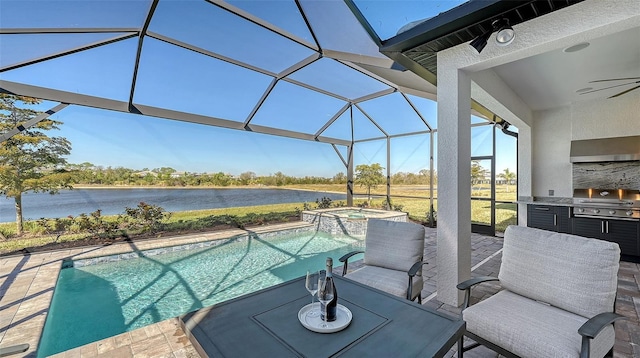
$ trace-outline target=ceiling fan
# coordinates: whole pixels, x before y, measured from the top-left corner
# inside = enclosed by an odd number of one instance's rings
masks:
[[[579,94],[586,94],[604,90],[612,88],[630,85],[637,84],[636,86],[625,90],[607,98],[612,98],[617,97],[632,91],[636,89],[640,88],[640,77],[630,77],[628,78],[607,79],[601,80],[596,80],[588,82],[590,83],[594,83],[614,81],[627,81],[631,80],[633,82],[624,83],[611,86],[599,89],[582,92]]]

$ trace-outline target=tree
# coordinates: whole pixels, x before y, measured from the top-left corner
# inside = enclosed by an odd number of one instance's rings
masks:
[[[47,136],[46,131],[58,129],[62,122],[49,119],[45,119],[0,143],[0,194],[15,200],[17,234],[22,236],[23,230],[22,203],[22,193],[29,191],[55,194],[62,188],[71,188],[71,176],[68,172],[59,169],[66,164],[65,155],[69,155],[71,150],[71,143],[65,138]],[[39,99],[5,94],[0,94],[0,133],[5,133],[37,116],[41,113],[29,108],[15,106],[18,101],[26,106],[40,103]]]
[[[274,174],[276,185],[277,186],[281,186],[287,184],[287,176],[283,173],[279,171]]]
[[[232,178],[229,174],[226,174],[222,172],[219,172],[212,175],[211,176],[211,180],[214,185],[219,186],[227,186],[231,184]],[[247,186],[250,181],[250,178],[247,182],[247,184],[242,184]],[[241,176],[242,178],[242,173]]]
[[[472,161],[471,162],[471,181],[472,189],[474,184],[482,183],[480,182],[485,178],[487,171],[480,165],[479,161],[475,160],[474,160]]]
[[[170,167],[162,167],[160,168],[156,168],[152,169],[152,172],[157,173],[158,177],[157,178],[161,181],[166,183],[164,184],[169,184],[169,180],[171,182],[172,174],[176,172],[176,170]]]
[[[368,203],[371,199],[371,188],[375,188],[379,185],[385,183],[385,178],[383,174],[383,168],[379,163],[375,163],[371,165],[363,164],[357,165],[355,169],[356,173],[355,183],[367,187]]]
[[[238,179],[242,185],[248,185],[255,181],[256,177],[256,173],[249,171],[247,172],[245,172],[241,173]]]
[[[505,180],[506,187],[506,191],[509,192],[509,184],[515,180],[516,179],[516,175],[515,173],[510,171],[509,168],[505,168],[503,172],[503,173],[498,174],[499,177]]]
[[[433,174],[433,179],[434,183],[431,183],[431,170],[429,169],[421,169],[418,174],[419,174],[421,178],[420,180],[420,184],[424,184],[435,185],[436,181],[436,175],[435,170]]]
[[[347,178],[344,172],[340,172],[336,174],[335,174],[332,179],[332,182],[336,184],[344,184],[347,182]]]

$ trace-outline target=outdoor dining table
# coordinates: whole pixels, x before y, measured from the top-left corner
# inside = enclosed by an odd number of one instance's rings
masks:
[[[180,317],[182,327],[200,355],[204,357],[334,357],[443,357],[464,334],[465,322],[434,310],[342,277],[334,277],[339,297],[338,303],[348,308],[352,315],[352,321],[344,330],[332,333],[317,333],[305,328],[298,319],[298,311],[312,300],[305,288],[305,276],[199,310]]]

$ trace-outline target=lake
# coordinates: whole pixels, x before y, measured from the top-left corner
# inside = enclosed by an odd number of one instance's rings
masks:
[[[64,190],[54,196],[47,193],[23,193],[23,219],[28,220],[33,220],[45,217],[50,218],[76,216],[82,213],[88,214],[99,209],[103,215],[111,215],[124,213],[125,207],[136,207],[139,202],[143,201],[149,204],[157,205],[170,212],[260,205],[302,202],[315,203],[316,199],[327,197],[334,201],[346,201],[346,194],[341,194],[298,190],[278,189],[186,189],[182,188],[160,189],[151,189],[133,188],[129,189],[82,189]],[[0,202],[0,222],[15,222],[15,217],[14,199],[1,197]]]

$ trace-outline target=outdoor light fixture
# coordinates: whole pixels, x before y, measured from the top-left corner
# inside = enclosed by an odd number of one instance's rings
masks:
[[[487,44],[487,41],[490,36],[492,32],[492,29],[491,31],[487,31],[481,35],[477,37],[472,41],[470,43],[471,46],[475,48],[478,53],[480,53],[484,48]]]
[[[512,125],[510,123],[503,119],[499,122],[497,122],[497,117],[495,114],[493,117],[494,128],[500,128],[501,131],[505,134],[513,137],[518,138],[518,133],[507,129]]]
[[[512,43],[515,37],[515,33],[513,29],[509,24],[509,19],[504,18],[493,23],[493,28],[497,30],[496,39],[496,43],[500,46],[506,46]]]
[[[497,31],[496,38],[496,43],[500,46],[506,46],[512,43],[515,37],[515,33],[513,29],[510,25],[508,19],[504,18],[497,20],[493,21],[491,29],[485,32],[470,42],[470,45],[475,48],[478,53],[482,51],[486,45],[489,38],[493,32]]]

